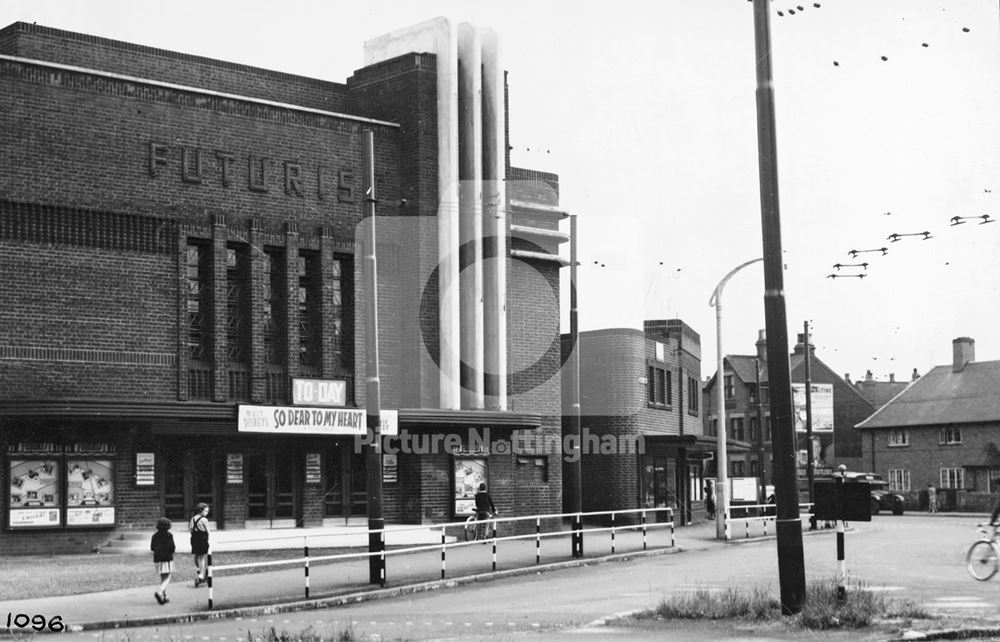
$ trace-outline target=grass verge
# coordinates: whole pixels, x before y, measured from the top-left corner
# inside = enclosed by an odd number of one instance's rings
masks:
[[[0,601],[71,595],[156,585],[160,576],[155,572],[151,553],[147,555],[123,554],[91,554],[48,556],[12,556],[0,557],[0,577],[5,578],[0,584]],[[213,565],[236,564],[298,557],[302,551],[282,550],[223,552],[213,554]],[[192,583],[196,575],[192,555],[176,555],[171,583]],[[311,557],[361,551],[361,549],[318,548],[309,550]],[[274,568],[263,568],[255,572],[263,572]],[[255,570],[247,570],[243,573],[251,573]]]
[[[801,627],[812,630],[820,630],[867,627],[879,620],[891,618],[922,619],[932,617],[909,601],[897,602],[889,599],[882,593],[864,585],[850,587],[842,599],[838,595],[837,582],[831,579],[810,582],[806,588],[806,594],[801,611],[793,620]],[[784,620],[779,599],[773,596],[771,587],[754,586],[749,588],[729,587],[721,591],[700,588],[664,599],[656,608],[645,614],[645,618],[668,619],[741,619],[759,622]]]

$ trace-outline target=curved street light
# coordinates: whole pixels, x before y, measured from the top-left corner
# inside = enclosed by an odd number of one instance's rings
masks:
[[[726,440],[724,381],[724,360],[722,348],[722,292],[725,285],[738,271],[754,263],[763,261],[763,258],[757,258],[741,264],[729,272],[717,285],[709,301],[709,305],[716,308],[717,360],[716,391],[717,405],[717,425],[716,502],[716,521],[717,539],[726,540],[726,521],[729,511],[728,482],[728,466]]]

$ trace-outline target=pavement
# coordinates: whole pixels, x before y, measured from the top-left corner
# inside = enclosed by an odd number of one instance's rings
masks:
[[[368,559],[347,548],[368,546],[364,530],[351,536],[326,534],[300,529],[287,533],[252,531],[217,531],[212,533],[213,550],[264,550],[274,551],[273,560],[298,560],[253,571],[213,566],[211,586],[193,587],[190,559],[182,550],[179,537],[174,577],[185,577],[188,581],[172,581],[167,590],[169,602],[160,606],[153,596],[159,584],[103,592],[8,601],[3,603],[3,612],[60,616],[68,631],[96,630],[304,610],[395,596],[476,581],[648,555],[676,553],[683,549],[672,544],[669,526],[650,524],[644,539],[642,531],[616,529],[613,550],[610,532],[585,533],[583,558],[572,558],[569,533],[550,534],[536,543],[535,538],[513,540],[497,539],[495,553],[492,542],[457,542],[451,537],[442,563],[440,530],[387,525],[387,547],[385,583],[371,583]],[[303,561],[303,537],[309,538],[311,548],[329,548],[335,540],[345,547],[346,559],[329,560],[311,555],[307,575]],[[686,548],[699,549],[727,546],[714,539],[714,530],[704,526],[686,528]],[[9,631],[4,620],[0,618],[0,635]]]
[[[248,617],[307,610],[392,597],[515,575],[534,574],[543,571],[690,551],[710,551],[763,539],[757,533],[747,538],[742,530],[734,531],[735,539],[725,543],[715,538],[714,524],[702,522],[674,529],[651,526],[645,535],[637,530],[616,530],[613,541],[608,531],[585,533],[584,558],[572,558],[569,534],[561,533],[540,539],[497,540],[495,550],[492,542],[456,542],[452,539],[442,562],[440,530],[408,527],[387,527],[387,550],[385,584],[371,583],[368,558],[355,557],[333,560],[310,557],[307,572],[303,559],[302,538],[310,539],[310,546],[327,548],[322,532],[226,531],[213,532],[213,545],[234,550],[241,545],[258,549],[266,539],[275,559],[298,561],[251,571],[214,566],[211,585],[195,588],[190,580],[172,582],[168,589],[169,603],[160,606],[153,597],[158,585],[79,595],[59,596],[4,602],[3,612],[59,616],[70,632],[190,622],[217,618]],[[833,536],[832,530],[808,531],[805,523],[803,534]],[[335,536],[345,544],[365,546],[344,535]],[[0,619],[0,634],[32,632],[6,629]],[[185,569],[174,575],[191,578],[193,569]],[[177,567],[183,569],[190,559],[181,555]]]

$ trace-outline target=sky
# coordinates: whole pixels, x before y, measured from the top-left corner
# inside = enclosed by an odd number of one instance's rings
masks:
[[[577,283],[580,330],[641,326],[644,319],[680,318],[702,336],[702,376],[714,374],[716,361],[716,313],[708,299],[729,270],[762,255],[752,3],[742,0],[435,1],[369,0],[364,3],[290,0],[277,4],[253,0],[152,4],[113,0],[7,0],[0,4],[0,25],[22,21],[339,82],[362,66],[365,40],[439,16],[492,28],[500,38],[509,83],[511,164],[559,174],[561,206],[578,217],[579,265]],[[817,357],[842,376],[908,379],[951,361],[951,341],[960,335],[975,339],[977,361],[1000,359],[1000,223],[980,224],[984,215],[1000,220],[1000,9],[997,0],[847,0],[800,4],[776,0],[770,6],[785,304],[790,348],[808,320]],[[729,279],[722,296],[723,354],[754,354],[758,330],[764,329],[763,270],[756,262]],[[564,297],[563,328],[568,331],[568,297]],[[969,217],[952,227],[951,217]]]

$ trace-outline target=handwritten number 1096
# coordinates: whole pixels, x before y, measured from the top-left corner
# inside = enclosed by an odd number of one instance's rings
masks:
[[[44,615],[39,614],[31,616],[23,613],[15,614],[8,612],[6,619],[6,629],[14,628],[21,629],[31,628],[39,632],[43,631],[46,627],[53,632],[62,632],[65,628],[60,615],[55,616],[48,620]]]

